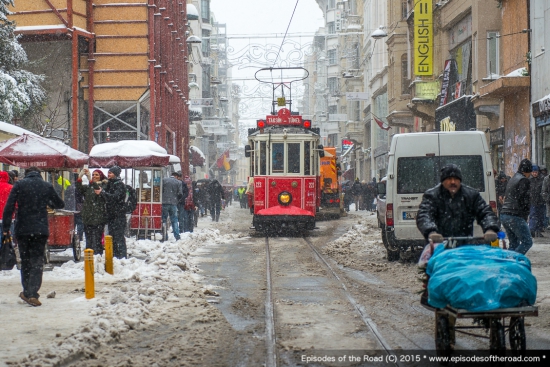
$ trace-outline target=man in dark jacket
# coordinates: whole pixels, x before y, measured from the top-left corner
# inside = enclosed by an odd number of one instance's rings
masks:
[[[11,191],[4,209],[2,225],[4,237],[9,231],[13,213],[17,205],[17,218],[14,235],[17,238],[21,261],[21,282],[24,290],[20,294],[20,298],[32,306],[36,307],[41,305],[38,292],[41,286],[44,261],[45,246],[49,236],[48,216],[47,207],[54,209],[60,209],[64,207],[64,202],[55,191],[52,185],[42,179],[39,168],[29,166],[26,170],[24,179],[16,181]]]
[[[108,181],[104,188],[100,188],[94,192],[103,196],[106,204],[107,218],[108,234],[112,236],[113,246],[113,256],[117,258],[127,258],[127,249],[124,234],[126,226],[126,189],[125,185],[120,178],[121,168],[117,166],[114,166],[109,169],[107,177]]]
[[[462,177],[460,168],[452,163],[442,168],[440,179],[441,183],[425,192],[417,214],[416,222],[418,228],[425,238],[437,243],[443,242],[443,237],[465,237],[473,235],[473,223],[475,219],[482,227],[485,240],[489,242],[496,240],[500,225],[498,219],[491,208],[480,195],[478,191],[461,183]]]
[[[544,219],[546,207],[542,194],[543,178],[537,165],[533,165],[530,179],[530,203],[529,226],[532,237],[543,237],[541,232],[544,228]]]
[[[528,179],[532,171],[532,163],[527,159],[523,159],[520,163],[518,170],[508,182],[505,194],[504,202],[500,216],[500,219],[509,239],[509,249],[524,254],[531,248],[533,242],[527,222],[528,217],[530,210],[530,180]]]
[[[218,222],[220,214],[221,208],[221,202],[224,197],[224,191],[222,186],[218,180],[213,180],[208,186],[207,190],[210,200],[210,208],[212,220]]]
[[[502,206],[504,202],[504,197],[508,179],[504,172],[502,171],[501,171],[495,180],[495,188],[497,200],[497,211],[499,215],[502,209]]]

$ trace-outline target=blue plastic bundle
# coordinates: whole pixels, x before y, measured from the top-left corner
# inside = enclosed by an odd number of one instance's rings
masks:
[[[455,308],[465,309],[471,311],[488,311],[501,308],[517,307],[524,304],[533,305],[536,299],[537,285],[536,278],[532,275],[530,260],[524,255],[511,251],[485,245],[479,246],[471,246],[467,245],[452,249],[446,249],[442,246],[437,247],[428,263],[426,273],[430,276],[428,284],[428,303],[437,308],[443,308],[449,305]]]

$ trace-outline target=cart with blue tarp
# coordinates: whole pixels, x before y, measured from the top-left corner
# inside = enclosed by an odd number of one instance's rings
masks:
[[[513,355],[524,355],[526,348],[526,341],[524,317],[538,316],[538,307],[534,306],[537,287],[536,279],[531,273],[531,265],[529,259],[524,255],[482,243],[484,238],[457,237],[449,238],[441,244],[427,246],[418,265],[425,267],[427,288],[421,299],[421,305],[435,313],[435,345],[438,356],[450,356],[454,349],[456,332],[489,340],[489,353],[497,355],[504,355],[506,351],[506,333],[508,337],[510,350]],[[472,319],[472,325],[457,325],[457,319]],[[467,241],[468,245],[455,247],[461,241]],[[483,328],[484,334],[469,331]]]

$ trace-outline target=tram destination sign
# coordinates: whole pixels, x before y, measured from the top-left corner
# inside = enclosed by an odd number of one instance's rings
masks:
[[[302,116],[298,115],[292,115],[289,109],[283,108],[278,111],[277,115],[270,115],[266,116],[266,125],[280,125],[301,126],[302,124]]]

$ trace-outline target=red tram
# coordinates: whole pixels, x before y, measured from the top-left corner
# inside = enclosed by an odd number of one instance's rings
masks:
[[[302,68],[271,68],[258,70],[255,78],[261,82],[268,83],[259,79],[258,73],[265,71],[270,73],[274,71],[301,70],[301,77],[290,81],[276,83],[270,82],[273,86],[273,107],[271,113],[264,119],[258,120],[256,128],[249,129],[248,144],[245,148],[245,156],[250,158],[250,175],[253,179],[253,226],[258,231],[266,233],[282,233],[295,234],[315,229],[315,217],[320,205],[320,183],[319,162],[324,153],[323,147],[319,145],[320,139],[319,128],[312,128],[310,121],[291,111],[292,99],[287,100],[284,96],[285,87],[291,90],[292,82],[307,78],[307,70]],[[275,92],[279,88],[283,96],[275,100]],[[276,112],[276,105],[281,108]]]

